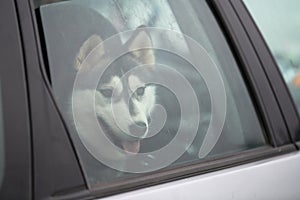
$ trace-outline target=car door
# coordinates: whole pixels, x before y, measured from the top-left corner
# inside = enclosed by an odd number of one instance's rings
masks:
[[[177,1],[159,1],[133,3],[129,1],[89,1],[81,2],[76,0],[64,2],[48,1],[16,1],[28,82],[32,128],[33,156],[33,198],[73,199],[98,198],[119,194],[107,199],[156,199],[162,197],[166,199],[200,198],[213,199],[234,197],[247,199],[256,198],[287,197],[292,199],[299,195],[292,187],[296,181],[296,175],[299,158],[293,137],[299,125],[292,116],[296,111],[291,100],[283,106],[282,100],[290,98],[283,81],[273,83],[269,76],[281,76],[271,71],[276,69],[276,65],[261,60],[270,59],[270,55],[258,54],[256,45],[250,35],[258,33],[257,29],[247,30],[243,16],[249,16],[246,9],[237,10],[239,1],[191,1],[184,3]],[[158,98],[157,102],[164,106],[167,115],[166,124],[158,136],[141,141],[143,156],[140,161],[127,157],[115,164],[110,162],[113,156],[101,161],[107,149],[92,149],[98,146],[97,137],[84,137],[90,130],[90,126],[82,126],[85,131],[80,131],[69,114],[68,102],[76,74],[74,67],[75,60],[81,62],[81,50],[87,51],[86,44],[97,37],[90,37],[96,34],[108,40],[107,52],[120,50],[114,45],[131,44],[139,39],[141,32],[151,36],[152,43],[150,47],[159,50],[154,53],[156,61],[163,65],[170,65],[169,70],[158,71],[153,77],[160,81],[170,80],[168,87],[171,91],[158,87],[156,94]],[[188,111],[177,108],[172,91]],[[176,137],[176,130],[184,130],[180,138]],[[83,114],[80,105],[75,105],[79,110],[79,119]],[[177,141],[170,149],[166,148],[172,141]],[[76,100],[89,99],[87,94]],[[120,35],[114,40],[109,39],[115,34]],[[163,150],[156,154],[151,153],[158,149]],[[102,50],[100,44],[94,51]],[[281,182],[289,183],[282,188]],[[143,51],[134,55],[143,55]],[[278,173],[275,180],[272,175]],[[295,125],[290,125],[289,118]],[[117,110],[118,116],[123,113]],[[277,87],[281,87],[278,93]],[[105,117],[99,114],[99,118]]]

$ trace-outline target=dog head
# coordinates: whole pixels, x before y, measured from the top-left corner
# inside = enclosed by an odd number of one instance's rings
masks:
[[[139,75],[130,70],[140,65],[149,65],[155,63],[154,51],[151,48],[151,37],[142,29],[137,29],[135,33],[131,36],[125,44],[121,44],[122,48],[126,48],[128,53],[118,58],[106,68],[100,80],[96,91],[95,106],[97,115],[101,126],[107,136],[113,143],[129,153],[134,154],[138,153],[140,149],[140,141],[148,134],[150,119],[150,114],[156,102],[155,85],[150,85],[145,83],[145,76],[151,74],[152,67],[149,67],[149,74]],[[91,52],[96,55],[97,59],[91,60],[88,64],[87,70],[93,70],[93,66],[103,67],[96,62],[106,57],[113,48],[121,48],[117,46],[108,48],[103,45],[97,46],[103,42],[100,36],[96,35],[91,35],[82,45],[76,57],[75,67],[76,71],[81,69],[81,65]],[[141,46],[145,46],[150,48],[136,50]]]

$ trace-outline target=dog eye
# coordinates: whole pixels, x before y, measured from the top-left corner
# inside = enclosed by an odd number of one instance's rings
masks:
[[[142,96],[144,94],[145,88],[146,87],[140,87],[136,89],[136,93],[137,95]]]
[[[100,89],[101,94],[105,97],[109,98],[112,97],[113,91],[112,89]]]

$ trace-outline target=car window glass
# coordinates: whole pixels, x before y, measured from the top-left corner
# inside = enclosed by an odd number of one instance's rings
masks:
[[[284,79],[293,97],[299,112],[300,110],[300,36],[300,15],[299,11],[300,7],[300,1],[296,0],[285,1],[277,0],[266,0],[262,1],[256,0],[244,0],[245,3],[262,33],[278,65]]]
[[[225,39],[205,1],[170,1],[164,0],[142,1],[118,0],[111,1],[97,0],[74,0],[43,5],[39,7],[48,60],[50,78],[54,94],[71,132],[91,187],[95,187],[140,176],[148,172],[182,166],[232,154],[265,145],[264,134],[251,99],[233,56]]]

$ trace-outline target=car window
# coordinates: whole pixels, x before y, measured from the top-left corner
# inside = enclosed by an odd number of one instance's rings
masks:
[[[244,0],[245,3],[253,17],[264,37],[278,65],[284,79],[291,93],[299,112],[300,110],[300,37],[299,39],[300,31],[300,15],[299,11],[300,7],[300,2],[296,0],[285,1],[277,0],[266,0],[262,1],[254,0]]]
[[[265,145],[264,131],[234,57],[213,15],[205,1],[170,1],[164,0],[142,1],[120,0],[109,1],[105,0],[73,0],[44,4],[40,0],[38,10],[41,23],[40,29],[45,42],[45,47],[49,76],[56,99],[67,123],[88,179],[89,187],[99,187],[141,177],[147,173],[179,167],[231,155]]]

